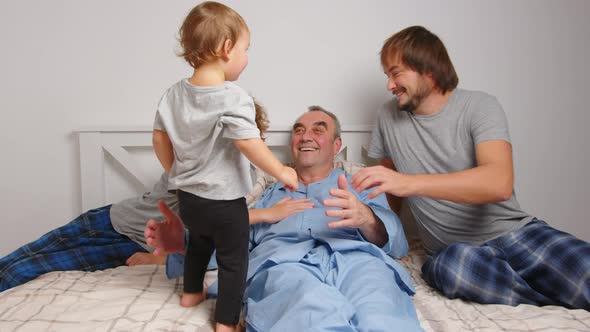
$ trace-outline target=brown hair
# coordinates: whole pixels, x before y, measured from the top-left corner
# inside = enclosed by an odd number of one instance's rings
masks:
[[[255,121],[256,125],[260,131],[261,137],[264,141],[265,138],[264,135],[268,129],[270,124],[270,122],[268,118],[268,116],[263,106],[254,98],[253,97],[255,109]]]
[[[232,47],[236,43],[240,35],[244,31],[248,31],[248,28],[243,18],[236,12],[228,6],[216,2],[208,1],[200,4],[193,8],[187,16],[179,30],[179,40],[183,51],[178,55],[183,57],[193,68],[197,68],[204,63],[216,59],[220,56],[219,52],[222,45],[228,40],[232,41]]]
[[[392,61],[400,60],[406,66],[420,74],[431,74],[436,88],[443,94],[456,88],[459,80],[449,56],[445,47],[441,40],[434,34],[422,26],[412,26],[396,33],[386,40],[380,53],[382,66],[387,70],[386,66],[391,65]]]

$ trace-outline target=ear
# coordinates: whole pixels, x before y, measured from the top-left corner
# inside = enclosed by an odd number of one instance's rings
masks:
[[[342,146],[342,139],[343,138],[339,137],[334,140],[334,155],[336,156],[340,150]]]
[[[223,44],[222,47],[222,52],[221,56],[223,60],[227,61],[230,57],[230,53],[233,47],[234,46],[232,41],[230,39],[226,39]]]

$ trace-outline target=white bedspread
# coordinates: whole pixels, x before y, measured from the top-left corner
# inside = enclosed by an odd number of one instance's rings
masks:
[[[47,274],[33,281],[0,294],[0,331],[193,331],[213,331],[211,319],[215,301],[209,300],[193,309],[182,308],[178,303],[183,283],[166,279],[163,266],[147,266],[125,267],[89,273],[81,272],[55,272]],[[417,244],[413,244],[409,261],[402,262],[411,272],[417,291],[414,300],[422,327],[428,331],[590,331],[590,313],[583,310],[572,310],[551,306],[541,308],[527,305],[515,307],[499,305],[483,305],[470,303],[460,300],[450,300],[443,297],[424,283],[420,276],[419,268],[424,260],[424,254]],[[206,284],[215,278],[215,274],[208,274]]]

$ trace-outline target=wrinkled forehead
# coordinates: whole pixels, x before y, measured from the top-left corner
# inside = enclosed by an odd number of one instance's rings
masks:
[[[298,118],[293,125],[293,130],[299,127],[310,128],[320,126],[326,127],[329,131],[334,132],[335,126],[333,119],[328,115],[321,111],[311,111],[305,113]]]

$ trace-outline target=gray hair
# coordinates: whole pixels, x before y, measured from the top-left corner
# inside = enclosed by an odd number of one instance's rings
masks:
[[[320,106],[314,105],[308,107],[308,112],[318,112],[316,111],[322,112],[329,116],[331,118],[332,118],[335,124],[334,135],[334,139],[341,137],[341,126],[339,121],[336,115]]]

